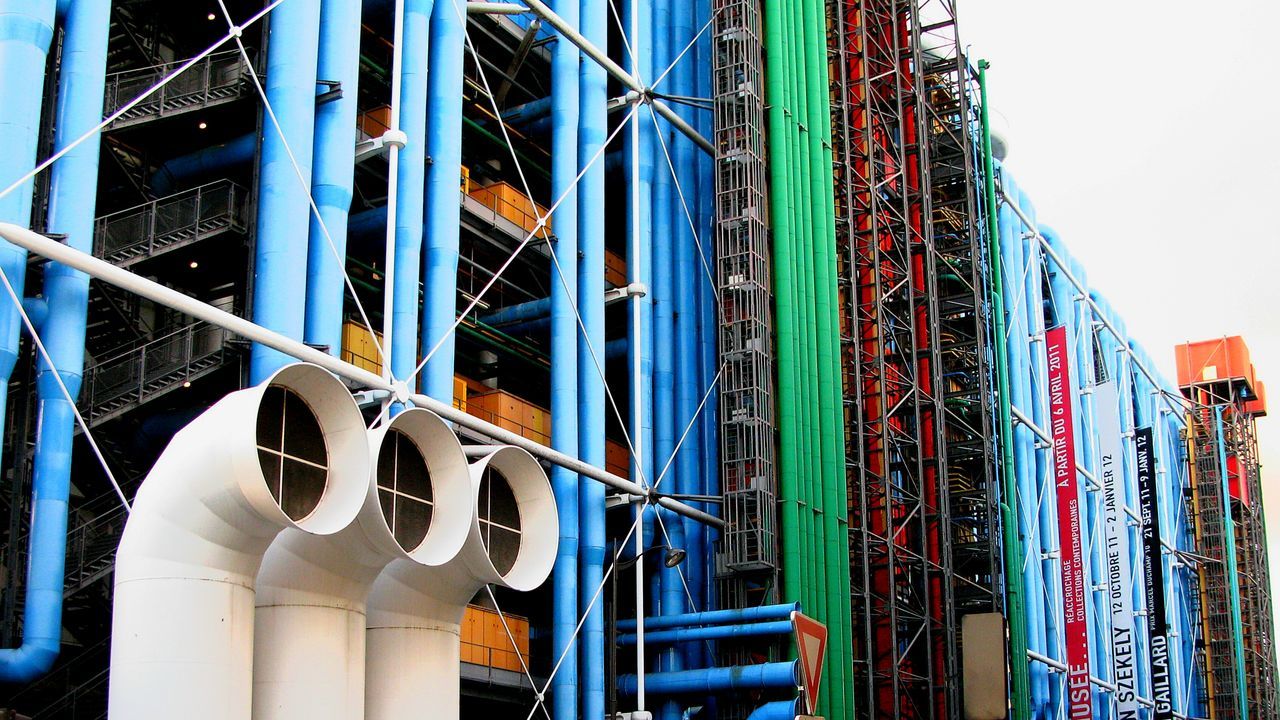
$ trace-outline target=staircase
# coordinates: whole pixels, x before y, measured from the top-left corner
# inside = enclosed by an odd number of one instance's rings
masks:
[[[231,232],[246,233],[248,229],[244,217],[248,193],[244,188],[228,180],[223,179],[101,217],[95,221],[94,255],[120,267],[128,267],[136,263],[220,234]]]
[[[82,388],[81,411],[90,427],[111,420],[148,401],[179,388],[222,367],[233,352],[227,342],[231,335],[227,330],[198,321],[119,355],[96,363],[85,370]]]
[[[251,92],[248,74],[251,70],[236,49],[212,54],[198,62],[108,125],[107,130],[114,130],[146,123],[156,119],[183,114],[236,101],[246,96]],[[107,75],[104,99],[104,115],[111,115],[154,86],[188,61],[184,60]]]

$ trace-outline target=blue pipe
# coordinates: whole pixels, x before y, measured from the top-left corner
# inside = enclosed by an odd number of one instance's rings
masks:
[[[740,625],[722,625],[692,628],[686,628],[649,632],[646,628],[645,639],[646,643],[655,645],[681,643],[709,640],[715,640],[790,634],[794,631],[789,619],[769,622]],[[620,645],[636,645],[638,636],[634,634],[623,634],[618,636],[616,642]]]
[[[552,97],[544,97],[502,111],[503,120],[514,125],[522,125],[540,119],[549,117],[553,107]]]
[[[311,176],[316,105],[316,90],[320,13],[320,3],[282,2],[270,15],[265,93],[280,126],[278,131],[270,121],[264,121],[260,159],[252,318],[255,323],[297,340],[304,337],[305,305],[295,299],[306,297],[307,267],[300,259],[307,256],[307,237],[297,227],[311,215],[308,192]],[[251,349],[250,383],[257,385],[293,358],[256,342]],[[301,182],[285,147],[286,139],[303,177]]]
[[[770,702],[760,706],[748,716],[748,720],[794,720],[800,713],[799,698],[791,700]]]
[[[432,10],[429,50],[431,71],[428,80],[427,155],[433,159],[426,176],[426,203],[430,210],[426,223],[422,277],[426,295],[422,308],[422,352],[426,353],[439,343],[439,348],[423,370],[420,386],[424,394],[448,403],[452,399],[456,335],[451,329],[456,317],[460,230],[460,205],[458,200],[460,177],[466,2],[462,0],[439,0]]]
[[[179,184],[190,178],[203,178],[252,161],[258,144],[258,134],[248,133],[232,140],[173,158],[160,165],[150,178],[149,187],[154,196],[163,197],[173,193]],[[264,132],[275,132],[268,128]]]
[[[428,85],[428,62],[435,63],[431,37],[434,0],[408,0],[404,5],[402,61],[400,70],[401,94],[398,123],[408,139],[398,158],[394,250],[395,260],[392,308],[391,374],[397,378],[407,378],[416,367],[419,355],[419,288],[422,266],[425,197],[429,94]],[[441,303],[453,309],[453,280],[443,284],[425,285],[424,290],[430,294],[422,306],[422,313],[432,303]],[[381,209],[381,222],[376,226],[386,233],[387,209],[384,205]],[[453,205],[457,205],[458,180],[455,171]]]
[[[586,166],[603,147],[607,136],[607,77],[603,66],[588,59],[579,66],[580,118],[577,156],[579,168],[587,168],[580,182],[578,212],[580,250],[578,272],[578,305],[584,331],[578,338],[579,432],[579,458],[597,468],[605,463],[606,400],[603,374],[605,358],[605,208],[605,166],[602,158]],[[604,486],[594,481],[579,484],[580,558],[579,606],[586,617],[579,644],[581,667],[589,670],[578,678],[582,687],[581,710],[583,718],[600,718],[605,715],[604,658],[605,648],[603,603],[591,601],[602,581],[606,539]],[[597,47],[607,48],[609,31],[606,3],[595,0],[579,0],[580,32]]]
[[[739,624],[789,619],[793,612],[803,612],[800,603],[785,603],[739,609],[720,610],[682,614],[672,614],[645,618],[646,631],[692,626],[724,624]],[[634,619],[622,619],[617,622],[617,629],[621,632],[634,632],[637,626]]]
[[[694,693],[712,693],[739,690],[752,690],[794,688],[799,686],[799,660],[764,663],[753,665],[655,673],[647,674],[645,680],[646,692],[658,695],[672,695]],[[618,693],[629,696],[636,694],[636,675],[630,674],[618,676]]]
[[[551,380],[552,448],[571,456],[578,457],[577,354],[577,322],[574,308],[578,281],[578,191],[576,187],[579,108],[579,50],[569,42],[558,36],[552,47],[552,198],[560,201],[552,217],[556,231],[551,240],[561,271],[551,266]],[[579,537],[578,476],[556,465],[551,470],[551,479],[559,513],[560,539],[553,569],[552,656],[562,663],[552,682],[552,706],[555,720],[578,720],[578,654],[571,644],[577,629],[578,549]],[[578,0],[556,0],[553,9],[573,27],[578,27]]]
[[[698,300],[700,361],[699,388],[714,388],[708,397],[701,419],[702,493],[712,496],[720,496],[719,421],[719,387],[715,380],[719,364],[717,345],[719,326],[713,280],[704,273],[699,273]],[[699,150],[695,153],[697,158],[699,185],[697,204],[698,225],[709,267],[718,268],[715,252],[717,245],[714,228],[715,170],[713,156]],[[717,607],[714,572],[710,569],[719,535],[718,531],[704,525],[699,527],[702,563],[700,590],[697,596],[703,609]],[[705,98],[713,95],[711,71],[715,62],[715,52],[711,42],[712,33],[703,33],[697,43],[697,67],[694,95]],[[698,127],[706,138],[714,135],[713,113],[698,109],[695,113]],[[698,2],[693,26],[701,29],[711,18],[711,2]],[[699,647],[704,662],[710,661],[704,645]]]
[[[22,645],[0,651],[0,682],[28,682],[48,671],[59,654],[62,631],[62,604],[74,415],[73,404],[64,397],[51,367],[40,358],[38,365],[37,386],[39,415],[34,462],[31,524]],[[55,146],[60,150],[97,124],[101,118],[110,12],[110,0],[77,0],[66,10],[55,131]],[[78,395],[82,373],[89,279],[87,275],[52,262],[45,269],[44,296],[50,312],[41,329],[43,342],[73,399]],[[48,221],[50,232],[67,234],[69,245],[84,252],[92,251],[99,145],[95,137],[65,155],[52,167]],[[11,8],[0,6],[0,33],[21,29],[29,32],[28,43],[48,43],[43,20],[53,21],[53,3],[41,3],[22,22],[19,15],[3,13]],[[19,104],[30,99],[38,117],[41,92],[37,83],[31,96],[0,95]],[[14,49],[13,34],[6,34],[7,42],[0,42],[0,65]],[[9,72],[6,76],[23,75],[39,83],[39,73]],[[39,49],[30,45],[20,53],[29,56]],[[26,195],[26,208],[29,213],[30,195],[21,191],[14,195]],[[23,286],[9,274],[17,292]],[[0,94],[15,89],[0,86]]]
[[[480,321],[488,325],[496,327],[537,319],[548,317],[551,309],[551,298],[549,297],[500,308],[480,317]]]
[[[318,79],[339,82],[340,96],[316,108],[312,194],[319,212],[310,216],[307,264],[305,338],[307,343],[326,347],[331,356],[341,354],[347,225],[353,192],[354,170],[353,128],[356,122],[358,88],[361,8],[359,3],[341,0],[324,0],[321,4],[319,53],[317,65]],[[328,232],[328,240],[321,226],[321,219]]]

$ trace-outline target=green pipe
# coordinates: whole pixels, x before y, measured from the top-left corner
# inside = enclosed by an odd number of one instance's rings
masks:
[[[1235,524],[1231,509],[1231,500],[1226,449],[1226,439],[1223,422],[1223,405],[1214,406],[1217,441],[1218,469],[1221,482],[1219,490],[1223,509],[1225,544],[1226,574],[1228,578],[1238,578],[1238,567],[1235,542]],[[1248,720],[1247,686],[1244,659],[1244,641],[1240,595],[1238,582],[1227,582],[1228,587],[1232,626],[1234,635],[1233,644],[1236,667],[1237,697],[1238,711],[1240,720]]]
[[[797,391],[793,370],[795,366],[795,327],[793,323],[793,260],[790,247],[789,185],[789,145],[781,140],[786,137],[785,96],[785,75],[780,68],[769,68],[765,75],[769,145],[771,226],[773,230],[773,264],[777,342],[779,453],[777,468],[780,505],[781,550],[783,575],[782,592],[784,601],[798,601],[803,587],[800,575],[800,512],[795,469],[798,438],[795,434],[795,408],[792,401]],[[768,0],[764,3],[765,46],[771,57],[780,57],[782,42],[782,14],[779,0]]]
[[[1026,720],[1030,717],[1026,625],[1021,572],[1016,571],[1023,553],[1015,512],[1017,493],[1010,398],[1000,242],[986,79],[987,61],[981,59],[978,64],[981,102],[980,114],[987,220],[989,265],[998,398],[1000,461],[1003,490],[1000,508],[1004,559],[1005,613],[1008,622],[1011,720]]]

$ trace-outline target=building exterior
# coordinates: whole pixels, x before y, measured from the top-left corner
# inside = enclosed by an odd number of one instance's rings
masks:
[[[493,534],[545,532],[555,549],[546,583],[480,582],[458,627],[459,704],[462,717],[797,718],[1265,718],[1275,716],[1275,650],[1255,422],[1266,413],[1265,393],[1239,337],[1178,347],[1178,382],[1161,377],[1151,359],[1015,181],[989,128],[984,63],[967,54],[950,0],[519,0],[298,0],[167,3],[160,0],[0,0],[0,272],[0,368],[4,373],[5,582],[0,597],[0,706],[22,718],[106,717],[119,619],[116,560],[132,503],[177,433],[233,392],[267,383],[296,358],[319,364],[344,379],[367,427],[382,434],[408,405],[436,412],[465,446],[518,445],[546,468],[557,520],[533,528],[497,519],[492,476],[475,508],[489,562],[500,565]],[[821,621],[829,633],[817,706],[807,708],[792,613]],[[401,543],[394,503],[370,509]],[[51,249],[23,228],[75,250],[50,262]]]

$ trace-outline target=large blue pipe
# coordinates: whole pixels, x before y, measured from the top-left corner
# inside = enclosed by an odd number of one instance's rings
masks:
[[[310,215],[306,292],[305,342],[324,347],[335,357],[341,353],[347,224],[353,194],[355,138],[358,88],[361,4],[347,0],[323,0],[321,5],[319,54],[317,64],[317,79],[339,82],[340,96],[316,108],[312,191],[319,213]]]
[[[407,0],[404,7],[402,59],[400,72],[401,96],[398,123],[408,138],[398,157],[394,252],[395,256],[391,353],[391,372],[395,378],[407,378],[417,366],[419,345],[419,288],[422,266],[427,143],[428,85],[428,61],[435,62],[434,55],[429,58],[430,36],[434,6],[433,0]],[[440,301],[453,309],[453,282],[448,282],[446,287],[428,285],[429,300],[426,305]],[[383,206],[380,228],[385,234],[387,209]],[[453,206],[457,206],[457,180],[455,176]]]
[[[548,297],[508,306],[496,310],[480,317],[480,321],[495,327],[537,319],[546,318],[551,310],[551,299]]]
[[[789,634],[793,632],[793,625],[788,619],[768,622],[737,625],[723,625],[665,630],[650,632],[646,629],[645,638],[646,643],[657,645],[702,641]],[[616,640],[619,645],[633,645],[637,643],[638,634],[621,634]]]
[[[760,706],[748,716],[748,720],[794,720],[800,713],[799,699],[782,701],[774,701]]]
[[[604,263],[605,259],[605,166],[601,159],[586,166],[603,146],[607,136],[607,77],[602,65],[586,59],[579,66],[580,102],[578,153],[579,168],[587,168],[579,184],[578,224],[579,228],[578,306],[585,332],[578,337],[579,431],[579,458],[592,465],[603,466],[605,459],[605,390],[603,374],[605,343]],[[588,482],[579,484],[580,556],[579,608],[586,616],[579,645],[582,667],[589,670],[578,677],[582,687],[581,710],[583,718],[599,718],[605,715],[604,673],[598,670],[604,667],[604,619],[602,603],[591,601],[602,581],[605,552],[605,487],[599,483]],[[605,48],[608,42],[607,4],[598,0],[580,0],[580,31],[595,47]]]
[[[799,673],[799,661],[782,661],[743,666],[726,667],[647,674],[645,680],[646,692],[658,695],[673,695],[693,693],[713,693],[738,690],[753,690],[795,688],[800,684]],[[630,696],[636,693],[636,676],[628,674],[618,676],[618,692]]]
[[[551,378],[552,448],[574,457],[578,456],[577,355],[577,323],[575,309],[578,280],[578,192],[576,188],[579,109],[579,51],[562,37],[557,37],[552,48],[552,133],[551,184],[553,200],[558,202],[553,219],[556,231],[551,240],[560,267],[551,266]],[[560,538],[553,570],[552,655],[561,665],[552,682],[552,706],[555,720],[578,720],[578,654],[571,645],[577,628],[578,549],[579,535],[578,498],[578,476],[556,465],[551,470],[551,479],[559,513]],[[556,0],[554,8],[571,26],[578,27],[578,0]]]
[[[279,123],[279,130],[265,117],[260,160],[252,320],[257,324],[297,340],[304,337],[306,305],[295,300],[306,297],[307,266],[301,259],[308,256],[304,219],[310,219],[309,190],[311,179],[315,118],[320,6],[317,2],[283,2],[270,15],[265,93]],[[251,354],[250,383],[258,384],[292,359],[279,351],[254,343]],[[294,169],[295,160],[301,173]]]
[[[439,348],[424,369],[420,386],[424,394],[448,403],[452,399],[455,352],[455,334],[451,329],[455,320],[460,236],[460,206],[458,197],[460,178],[466,4],[464,0],[438,0],[432,10],[430,40],[430,72],[428,82],[427,154],[433,159],[426,176],[426,202],[430,212],[426,219],[423,265],[423,282],[426,294],[422,309],[422,352],[426,353],[439,343]]]
[[[54,0],[0,0],[0,67],[9,70],[0,74],[0,97],[5,98],[0,110],[0,149],[0,187],[6,187],[31,170],[35,164],[43,88],[43,70],[53,31],[55,8]],[[17,309],[8,299],[0,300],[0,418],[2,418],[7,399],[8,382],[16,362],[22,325]],[[0,220],[26,227],[30,224],[33,184],[29,179],[15,191],[0,198]],[[24,288],[27,251],[7,242],[0,242],[0,268],[20,298]]]
[[[726,624],[740,624],[789,619],[792,613],[802,611],[800,603],[785,603],[779,604],[738,609],[720,610],[681,614],[673,614],[645,618],[645,631],[692,626]],[[617,622],[617,629],[621,632],[634,632],[637,626],[634,619],[622,619]]]
[[[32,509],[22,646],[0,651],[0,681],[27,682],[49,670],[58,655],[61,639],[63,590],[74,415],[73,405],[63,394],[52,368],[41,359],[38,363],[37,387],[39,416],[34,459]],[[61,62],[55,130],[55,149],[62,149],[98,123],[101,118],[110,14],[110,0],[77,0],[64,10],[64,42]],[[42,340],[69,393],[76,398],[82,379],[89,276],[54,262],[45,269],[44,298],[50,313],[41,328]],[[48,224],[50,232],[67,234],[67,244],[86,253],[92,250],[99,148],[96,137],[77,146],[55,164],[51,172]],[[38,111],[39,89],[32,96]],[[0,15],[0,24],[12,18]],[[0,95],[16,101],[16,96]]]
[[[191,178],[203,178],[251,162],[257,149],[258,139],[257,133],[247,133],[232,140],[173,158],[160,165],[152,175],[149,183],[151,192],[159,198],[174,193],[178,185]]]

